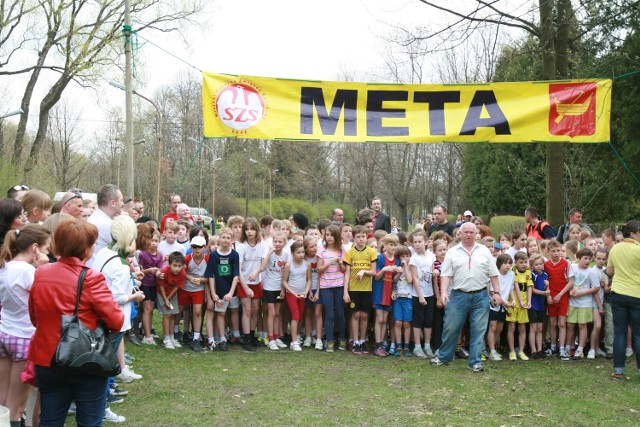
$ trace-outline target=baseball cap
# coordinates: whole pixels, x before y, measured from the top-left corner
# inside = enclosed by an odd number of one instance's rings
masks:
[[[206,246],[206,242],[203,236],[194,236],[191,241],[190,244],[192,246]]]
[[[498,250],[502,250],[502,246],[501,244],[496,242],[494,246],[494,248]]]
[[[463,216],[467,217],[465,216],[473,216],[472,212],[470,210],[466,210],[463,215]]]

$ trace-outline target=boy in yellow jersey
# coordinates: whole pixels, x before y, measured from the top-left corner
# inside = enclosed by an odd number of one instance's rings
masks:
[[[522,360],[529,360],[524,351],[526,339],[526,325],[529,323],[528,310],[531,306],[532,291],[533,289],[532,272],[528,265],[528,258],[526,253],[522,252],[517,252],[514,256],[515,264],[512,270],[515,275],[515,283],[512,300],[515,301],[515,305],[509,308],[506,320],[509,324],[508,335],[507,335],[509,347],[509,359],[513,361],[518,357]],[[516,322],[518,324],[519,332],[519,351],[516,358],[516,353],[514,347],[514,339]]]
[[[350,332],[353,343],[353,354],[364,354],[368,353],[365,341],[367,330],[368,316],[372,306],[372,278],[376,273],[377,251],[366,245],[367,235],[367,229],[362,226],[356,226],[353,230],[354,245],[345,253],[344,261],[346,268],[345,274],[344,299],[351,309],[352,313],[350,325]]]

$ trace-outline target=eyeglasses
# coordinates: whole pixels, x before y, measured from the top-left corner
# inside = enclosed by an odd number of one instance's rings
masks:
[[[71,201],[72,200],[77,198],[82,200],[82,196],[79,194],[75,194],[71,197],[69,197],[65,202],[63,199],[62,203],[63,205]]]
[[[198,245],[191,245],[191,248],[194,249],[200,249],[204,248],[204,246]]]
[[[31,189],[28,186],[24,185],[14,185],[16,186],[12,187],[12,190],[17,191],[27,191]]]

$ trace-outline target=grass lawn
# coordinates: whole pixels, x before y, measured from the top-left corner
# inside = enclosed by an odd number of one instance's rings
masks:
[[[167,350],[161,348],[135,347],[127,343],[127,351],[136,357],[134,369],[145,378],[122,387],[130,391],[123,404],[111,406],[115,412],[126,417],[128,426],[210,426],[218,424],[233,426],[292,425],[316,426],[343,425],[564,425],[624,426],[640,425],[640,381],[636,374],[635,356],[627,361],[628,380],[611,380],[612,361],[604,359],[562,362],[557,359],[510,362],[484,362],[486,372],[474,373],[466,368],[466,361],[458,360],[448,366],[434,367],[424,360],[392,356],[381,359],[370,354],[357,356],[347,352],[327,353],[305,348],[300,354],[285,349],[274,353],[262,348],[255,353],[246,353],[238,346],[230,346],[230,351],[194,353],[189,349]],[[75,425],[70,415],[68,425]]]

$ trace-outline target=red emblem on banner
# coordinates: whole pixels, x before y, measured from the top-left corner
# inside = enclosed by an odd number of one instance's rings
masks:
[[[564,135],[572,137],[583,135],[591,135],[595,134],[596,128],[596,93],[597,85],[593,82],[588,83],[561,83],[549,85],[550,104],[549,121],[549,132],[553,135]]]

